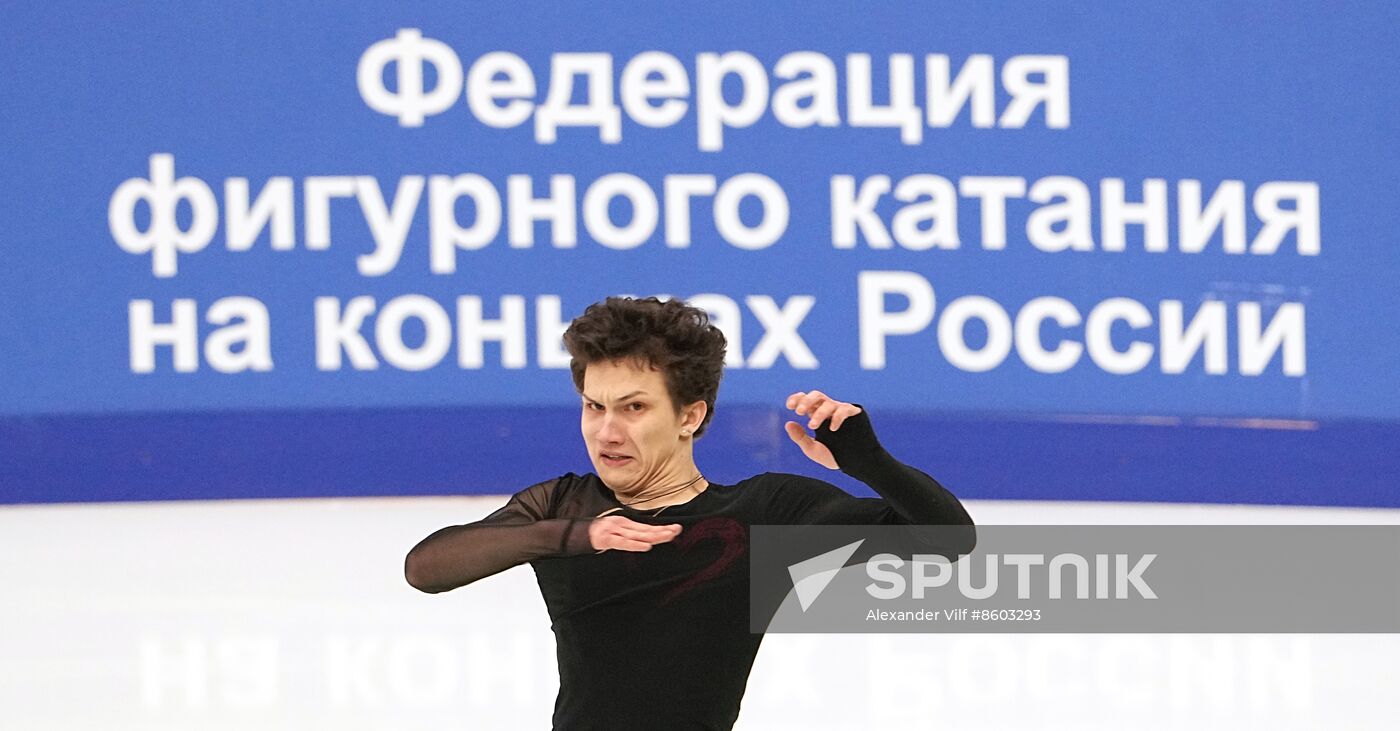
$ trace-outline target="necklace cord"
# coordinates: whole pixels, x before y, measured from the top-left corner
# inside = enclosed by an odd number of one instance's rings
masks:
[[[639,500],[635,500],[631,502],[618,501],[621,505],[629,507],[643,502],[647,502],[678,493],[694,484],[696,482],[703,478],[703,474],[698,474],[687,482],[673,489],[670,489],[665,492]],[[662,506],[663,509],[670,506]]]

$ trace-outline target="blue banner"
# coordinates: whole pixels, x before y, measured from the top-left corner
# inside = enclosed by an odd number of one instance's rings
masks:
[[[1213,4],[963,6],[715,3],[681,9],[595,2],[340,6],[58,3],[7,12],[0,211],[7,264],[0,272],[0,499],[8,502],[276,495],[501,491],[533,481],[524,471],[417,455],[409,443],[425,427],[435,440],[464,422],[484,455],[533,430],[553,435],[577,407],[559,334],[584,307],[610,294],[674,295],[708,310],[732,343],[719,405],[782,431],[777,409],[789,392],[814,388],[869,406],[892,432],[951,423],[1016,440],[994,451],[1010,472],[957,468],[968,496],[1396,504],[1378,456],[1400,431],[1400,389],[1386,371],[1400,356],[1397,142],[1400,101],[1389,65],[1399,13],[1392,4],[1220,7]],[[1087,428],[1117,451],[1072,450],[1043,465],[1020,440],[1083,439]],[[1106,473],[1104,458],[1150,464],[1152,452],[1127,434],[1171,441],[1157,478]],[[700,456],[736,473],[782,465],[761,449],[700,449]],[[586,470],[574,426],[538,463]],[[1278,470],[1229,475],[1234,442],[1270,455]],[[1046,469],[1099,482],[1048,490],[1030,483]],[[282,473],[264,473],[260,460],[291,443],[301,445]],[[1183,458],[1201,485],[1185,491],[1165,472]],[[231,453],[214,448],[230,428],[240,436]],[[175,471],[142,471],[142,455]],[[1314,487],[1348,468],[1337,488]]]

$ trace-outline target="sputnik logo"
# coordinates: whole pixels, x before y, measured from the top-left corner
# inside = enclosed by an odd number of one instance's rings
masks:
[[[793,582],[802,612],[805,612],[828,585],[848,560],[866,539],[862,539],[852,543],[789,566],[788,570]]]

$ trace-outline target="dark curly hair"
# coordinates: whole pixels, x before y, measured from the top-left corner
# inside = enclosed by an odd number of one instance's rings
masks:
[[[720,329],[711,323],[705,311],[675,299],[609,297],[587,307],[583,314],[573,320],[563,336],[564,344],[572,357],[570,366],[575,387],[582,394],[586,367],[593,362],[627,360],[661,370],[677,415],[686,404],[704,399],[708,411],[693,435],[697,438],[703,434],[713,415],[718,389],[723,373],[726,340]]]

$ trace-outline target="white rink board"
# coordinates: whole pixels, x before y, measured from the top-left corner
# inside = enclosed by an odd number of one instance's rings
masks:
[[[19,729],[336,729],[371,730],[548,728],[557,681],[549,623],[531,571],[522,566],[442,596],[420,594],[402,580],[402,557],[413,544],[438,527],[475,520],[503,503],[503,498],[462,497],[11,506],[0,509],[0,727]],[[1400,638],[1390,635],[771,635],[764,639],[737,729],[1240,729],[1391,729],[1400,710],[1394,671]],[[1400,523],[1400,511],[1320,508],[968,501],[969,510],[980,524]],[[706,679],[638,678],[618,693],[642,693],[659,684]]]

